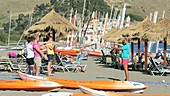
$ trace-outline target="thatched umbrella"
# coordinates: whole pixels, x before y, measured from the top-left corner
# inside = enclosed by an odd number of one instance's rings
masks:
[[[147,18],[149,17],[145,18],[142,22],[138,23],[137,24],[137,25],[126,28],[120,29],[119,28],[110,30],[108,33],[101,37],[105,40],[107,40],[109,38],[123,38],[121,37],[126,38],[124,37],[128,38],[131,38],[131,41],[132,43],[135,38],[136,38],[136,39],[141,37],[142,36],[143,36],[145,31],[149,30],[150,27],[153,23]],[[113,42],[117,42],[118,41],[114,41],[114,40],[118,40],[116,39],[110,39],[108,40],[113,40],[113,41]]]
[[[123,37],[124,38],[129,38],[131,43],[132,43],[132,49],[131,47],[132,51],[132,57],[133,55],[133,44],[138,42],[138,54],[139,56],[137,57],[140,57],[140,37],[144,35],[144,32],[150,29],[150,26],[154,25],[153,24],[149,19],[147,16],[143,21],[138,23],[134,26],[128,27],[130,28],[125,28],[117,30],[117,29],[110,30],[110,32],[104,36],[102,37],[108,37],[103,39],[106,39],[104,40],[116,42],[117,41],[121,41]],[[147,48],[145,48],[146,52],[147,55]],[[147,44],[146,42],[145,46]],[[114,32],[115,31],[117,32]]]
[[[120,28],[117,28],[109,30],[106,34],[104,34],[101,38],[105,40],[111,36],[111,35],[115,34],[115,31],[116,33],[119,29]]]
[[[167,43],[167,39],[170,39],[170,34],[169,36],[170,28],[170,20],[166,19],[162,19],[164,20],[161,20],[157,23],[150,27],[150,29],[144,33],[143,37],[142,35],[142,40],[147,41],[164,41],[164,61],[166,65],[166,53]]]
[[[152,25],[151,27],[150,25],[150,29],[144,32],[143,36],[141,36],[142,40],[145,41],[162,41],[166,36],[167,38],[167,35],[170,30],[170,20],[166,19],[164,19],[157,22],[157,23]],[[154,35],[155,34],[157,35]]]
[[[37,22],[33,25],[27,30],[23,33],[26,35],[33,34],[31,33],[41,32],[39,33],[44,34],[43,32],[45,32],[45,34],[49,32],[52,31],[53,31],[53,36],[55,32],[56,33],[57,33],[55,37],[53,38],[63,36],[69,33],[67,32],[70,31],[76,31],[74,30],[78,31],[79,30],[78,27],[77,27],[72,24],[65,18],[57,13],[53,10],[47,14],[42,18],[41,19],[39,22]]]

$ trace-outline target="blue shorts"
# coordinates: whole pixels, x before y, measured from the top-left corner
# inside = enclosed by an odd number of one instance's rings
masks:
[[[48,60],[48,62],[53,62],[53,59],[54,55],[52,54],[47,54]]]

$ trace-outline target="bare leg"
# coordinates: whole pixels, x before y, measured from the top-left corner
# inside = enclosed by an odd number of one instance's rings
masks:
[[[34,65],[30,65],[30,74],[33,75],[34,75]]]
[[[31,65],[28,65],[28,74],[31,74]]]
[[[36,66],[36,76],[39,76],[40,70],[40,66]]]
[[[32,75],[35,75],[34,71],[35,73],[35,64],[33,65],[33,69],[32,72],[33,70]]]
[[[48,69],[48,75],[52,75],[52,71],[51,68],[52,62],[48,62],[48,66],[47,71]]]
[[[123,66],[126,78],[125,81],[128,81],[129,80],[128,69],[128,64],[124,64]]]

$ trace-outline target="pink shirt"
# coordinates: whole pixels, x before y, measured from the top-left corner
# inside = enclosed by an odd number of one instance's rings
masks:
[[[35,48],[37,45],[40,50],[40,43],[38,42],[34,42],[33,45],[34,57],[41,57],[41,55]]]

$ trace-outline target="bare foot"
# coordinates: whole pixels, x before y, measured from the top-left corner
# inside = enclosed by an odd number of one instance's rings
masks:
[[[54,76],[54,74],[48,74],[48,76]]]

